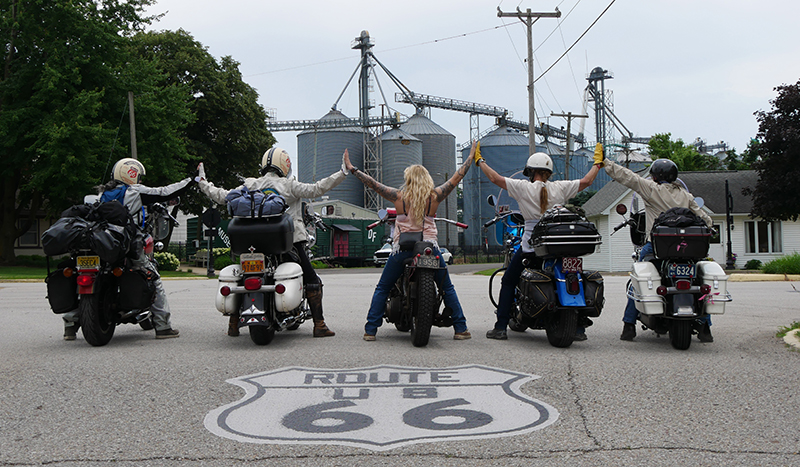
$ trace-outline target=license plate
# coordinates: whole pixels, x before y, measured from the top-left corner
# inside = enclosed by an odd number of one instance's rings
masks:
[[[76,261],[77,269],[80,270],[87,269],[91,269],[98,270],[100,265],[100,261],[99,256],[77,256]]]
[[[435,256],[427,255],[422,255],[417,258],[416,265],[418,267],[423,267],[438,268],[440,265],[440,261]]]
[[[691,264],[670,263],[668,267],[668,276],[674,278],[693,278],[695,274],[695,266]]]
[[[562,270],[565,272],[573,272],[578,273],[582,272],[582,258],[578,257],[563,257],[562,260]]]
[[[240,256],[240,262],[242,269],[242,273],[263,273],[265,270],[265,266],[264,255],[260,253],[247,253]]]

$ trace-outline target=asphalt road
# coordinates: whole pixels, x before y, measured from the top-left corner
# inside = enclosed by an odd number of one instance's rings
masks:
[[[800,295],[789,282],[728,283],[734,299],[723,316],[714,317],[714,344],[702,344],[695,338],[688,352],[673,350],[667,337],[641,331],[634,342],[619,341],[626,277],[607,277],[605,312],[588,331],[589,339],[562,350],[550,346],[543,331],[511,332],[508,341],[492,341],[483,336],[495,320],[486,294],[487,276],[452,275],[474,338],[466,341],[453,341],[451,329],[435,328],[427,348],[412,348],[409,337],[384,324],[375,343],[362,341],[364,318],[379,270],[355,274],[324,273],[326,320],[337,334],[334,338],[313,339],[309,322],[296,331],[280,333],[268,347],[256,347],[244,332],[237,338],[225,336],[227,321],[213,306],[216,280],[165,280],[178,339],[154,340],[154,334],[130,325],[120,327],[109,345],[95,349],[82,340],[63,342],[61,319],[49,311],[43,283],[0,283],[0,312],[4,318],[0,343],[0,465],[115,466],[165,465],[169,466],[302,465],[348,466],[397,465],[407,466],[658,465],[800,465],[800,353],[788,349],[774,334],[778,328],[800,319]],[[557,410],[557,420],[539,430],[499,437],[416,443],[379,451],[338,444],[260,444],[232,440],[213,433],[203,424],[208,413],[244,398],[245,390],[225,380],[290,367],[326,369],[358,369],[382,365],[438,369],[475,365],[539,376],[521,385],[520,392]],[[262,410],[282,410],[282,400],[273,400]],[[386,404],[387,415],[395,409]]]

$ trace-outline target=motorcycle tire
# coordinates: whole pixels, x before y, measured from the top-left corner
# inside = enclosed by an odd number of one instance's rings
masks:
[[[577,325],[577,312],[573,309],[563,309],[550,314],[547,318],[546,326],[545,328],[547,337],[550,344],[555,347],[564,348],[568,347],[573,343]]]
[[[498,302],[499,304],[499,291],[498,293],[498,297],[495,301],[494,292],[494,288],[493,284],[496,276],[508,268],[504,267],[497,270],[490,276],[489,285],[489,297],[491,302],[495,308],[499,308]]]
[[[413,319],[413,325],[411,331],[412,344],[416,347],[422,347],[427,345],[429,339],[434,316],[437,312],[436,308],[438,303],[437,296],[437,291],[435,281],[435,271],[428,269],[420,269],[416,271],[417,276],[417,307],[416,314]]]
[[[273,339],[275,334],[275,330],[268,326],[260,326],[257,325],[253,326],[249,326],[249,332],[251,340],[257,345],[266,345],[270,343]]]
[[[112,322],[108,322],[100,306],[101,302],[99,294],[94,294],[90,295],[84,295],[79,302],[79,319],[81,330],[86,341],[93,346],[103,346],[109,343],[113,336],[116,325]]]
[[[672,347],[678,350],[686,350],[691,346],[692,330],[692,322],[688,320],[671,320],[669,332],[669,336]]]

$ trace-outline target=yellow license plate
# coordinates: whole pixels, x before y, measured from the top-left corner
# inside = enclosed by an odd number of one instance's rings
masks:
[[[241,262],[242,272],[245,273],[259,273],[264,272],[264,260],[245,260]]]
[[[100,263],[99,256],[78,256],[76,260],[78,270],[87,269],[99,269]]]

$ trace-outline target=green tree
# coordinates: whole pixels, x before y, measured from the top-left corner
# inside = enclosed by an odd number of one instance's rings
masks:
[[[800,177],[800,79],[795,85],[782,85],[775,88],[778,94],[776,98],[770,101],[772,107],[769,112],[761,111],[755,112],[759,125],[757,144],[753,145],[760,159],[752,164],[758,173],[758,180],[754,189],[744,192],[753,196],[753,206],[751,216],[768,220],[787,220],[796,221],[800,215],[796,185]]]
[[[163,87],[180,86],[186,88],[189,106],[195,118],[182,133],[192,160],[204,162],[207,176],[218,185],[231,188],[240,185],[239,176],[256,176],[261,157],[276,141],[266,127],[266,111],[258,102],[258,93],[242,80],[238,62],[227,56],[218,61],[185,30],[139,33],[134,38],[138,56],[158,64]],[[198,215],[209,201],[199,193],[193,193],[181,207]]]
[[[649,153],[654,160],[660,158],[671,159],[678,167],[679,171],[717,170],[723,167],[720,161],[715,155],[702,154],[697,151],[692,145],[687,145],[680,139],[673,141],[670,133],[663,134],[655,134],[648,143]]]

